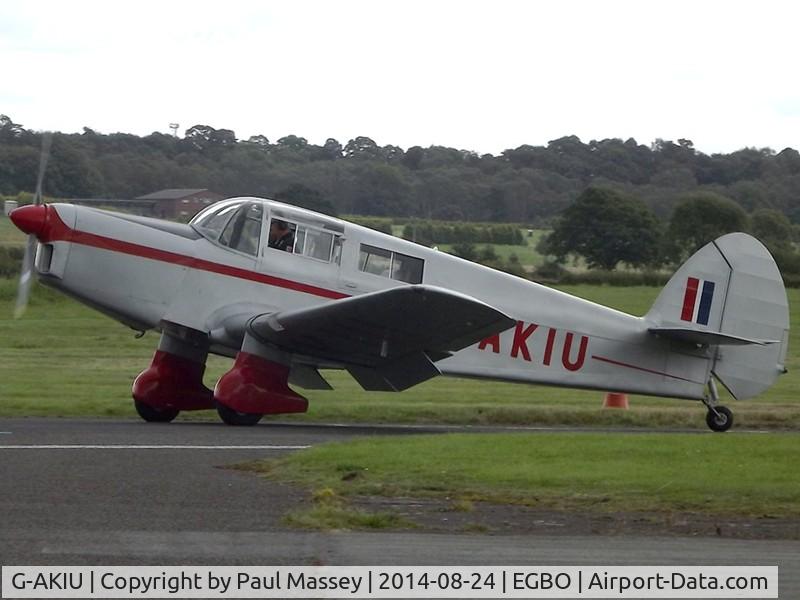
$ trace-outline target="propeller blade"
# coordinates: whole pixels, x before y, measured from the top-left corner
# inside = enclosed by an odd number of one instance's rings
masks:
[[[14,318],[18,318],[23,315],[27,307],[30,296],[32,282],[34,277],[35,259],[37,240],[34,235],[28,235],[18,285],[18,290],[14,313]],[[52,139],[52,132],[43,132],[39,167],[33,203],[39,206],[42,202],[42,189],[44,176],[49,158]]]
[[[49,157],[52,140],[52,132],[44,132],[42,138],[42,142],[39,168],[34,198],[34,204],[37,205],[41,204],[42,200],[42,185],[47,164]]]
[[[15,319],[20,318],[24,313],[28,304],[33,276],[34,264],[37,240],[34,235],[29,235],[26,242],[26,246],[18,286],[18,290],[14,314]]]

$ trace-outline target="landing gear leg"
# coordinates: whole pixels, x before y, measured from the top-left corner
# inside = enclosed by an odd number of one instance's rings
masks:
[[[147,422],[168,422],[173,420],[181,410],[196,410],[214,408],[213,393],[202,382],[208,351],[208,339],[205,333],[162,321],[163,332],[150,366],[137,377],[133,383],[132,392],[137,412]]]
[[[233,367],[218,380],[214,392],[214,398],[219,416],[226,424],[238,426],[254,426],[264,414],[277,414],[306,412],[308,404],[307,400],[288,387],[288,378],[290,370],[288,357],[266,346],[247,332],[241,350],[237,355]]]
[[[730,429],[733,424],[733,413],[726,407],[718,404],[719,398],[718,392],[715,381],[712,377],[708,382],[709,394],[702,400],[708,409],[706,420],[708,427],[715,432],[724,432]]]

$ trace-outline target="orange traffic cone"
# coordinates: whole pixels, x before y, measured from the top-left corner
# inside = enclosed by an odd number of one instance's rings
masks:
[[[613,408],[628,409],[629,405],[628,396],[623,393],[608,392],[605,396],[603,404],[603,408]]]

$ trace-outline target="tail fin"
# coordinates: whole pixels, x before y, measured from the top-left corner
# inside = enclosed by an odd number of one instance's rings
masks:
[[[703,247],[681,266],[662,291],[645,318],[652,333],[663,337],[709,346],[713,355],[712,372],[737,400],[750,398],[768,389],[785,370],[784,365],[788,345],[789,315],[787,297],[779,270],[768,250],[756,239],[744,233],[733,233],[721,237]]]

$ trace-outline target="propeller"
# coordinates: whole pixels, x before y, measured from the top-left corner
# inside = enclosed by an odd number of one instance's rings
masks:
[[[37,240],[35,234],[28,234],[18,287],[18,291],[14,314],[14,318],[19,318],[25,311],[28,304],[33,276]],[[51,132],[45,132],[42,137],[42,142],[39,167],[33,203],[36,207],[42,203],[42,188],[44,175],[49,157],[52,138]]]

